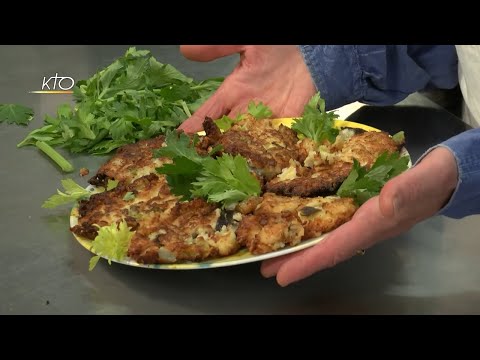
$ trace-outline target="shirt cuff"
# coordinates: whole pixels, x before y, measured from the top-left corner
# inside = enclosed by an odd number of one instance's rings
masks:
[[[364,93],[366,88],[358,58],[356,46],[350,45],[299,45],[300,51],[312,77],[315,85],[321,96],[325,101],[327,111],[331,110],[356,101],[364,97]]]
[[[416,161],[415,166],[429,153],[436,148],[443,147],[451,151],[456,161],[458,174],[458,180],[457,185],[451,197],[448,202],[436,215],[443,215],[451,218],[458,219],[471,215],[480,214],[480,129],[473,129],[460,134],[447,140],[444,142],[429,149]]]

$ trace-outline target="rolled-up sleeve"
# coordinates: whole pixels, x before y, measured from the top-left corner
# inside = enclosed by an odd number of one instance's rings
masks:
[[[455,87],[458,82],[458,60],[454,45],[299,45],[300,50],[316,86],[321,95],[325,99],[327,109],[333,109],[356,101],[379,106],[395,104],[416,91],[432,88],[440,88],[447,89]]]

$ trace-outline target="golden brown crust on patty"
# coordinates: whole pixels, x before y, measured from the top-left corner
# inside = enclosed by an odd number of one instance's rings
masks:
[[[155,212],[162,214],[168,210],[177,201],[176,197],[170,194],[169,188],[164,177],[154,174],[150,174],[136,180],[130,184],[120,183],[115,189],[92,195],[89,199],[80,201],[79,206],[79,215],[78,224],[71,229],[72,232],[78,235],[92,240],[96,237],[98,228],[94,225],[102,226],[106,226],[126,220],[127,224],[135,230],[137,229],[142,218],[145,219],[150,213]],[[124,196],[130,191],[134,198],[129,200],[124,200]]]
[[[220,130],[213,120],[213,119],[206,117],[203,125],[206,135],[199,138],[199,141],[196,146],[196,149],[199,154],[203,156],[207,156],[213,148],[218,142],[222,134]],[[216,154],[217,155],[221,155],[221,151]]]
[[[271,192],[282,195],[307,197],[333,195],[349,174],[352,168],[354,158],[358,160],[362,166],[371,167],[379,155],[385,152],[392,153],[399,150],[400,146],[394,142],[387,132],[361,132],[356,133],[345,142],[337,142],[333,145],[324,145],[320,147],[309,139],[303,139],[298,145],[307,156],[304,161],[306,166],[297,166],[295,170],[295,178],[285,180],[278,176],[274,178],[265,185],[265,190]]]
[[[234,125],[218,139],[218,144],[222,145],[224,152],[234,155],[241,155],[245,157],[253,170],[268,179],[270,179],[281,172],[284,167],[288,166],[290,159],[298,159],[298,154],[296,143],[298,140],[296,133],[292,130],[282,125],[278,128],[275,127],[270,119],[257,120],[250,116]],[[218,134],[212,128],[216,126],[213,122],[207,121],[205,126],[207,133],[207,137],[218,138]]]
[[[401,146],[395,143],[387,132],[364,132],[359,134],[355,134],[342,146],[340,158],[344,161],[353,162],[353,158],[355,158],[359,161],[361,166],[371,167],[379,155],[386,151],[390,153],[400,150]]]
[[[345,162],[336,162],[331,164],[320,165],[312,169],[303,167],[299,170],[300,176],[291,180],[281,181],[276,177],[266,184],[265,191],[287,196],[298,196],[302,197],[323,196],[334,194],[341,184],[349,174],[352,168],[352,164]]]
[[[212,144],[218,142],[222,135],[222,133],[218,126],[217,126],[212,118],[206,117],[203,123],[203,127],[206,134],[206,136],[202,138],[206,139],[210,140]]]
[[[248,248],[252,254],[262,254],[282,249],[287,246],[293,246],[298,244],[301,240],[304,234],[304,229],[296,216],[290,212],[276,214],[269,214],[247,215],[241,223],[237,231],[237,238],[240,243]]]
[[[240,201],[234,209],[244,215],[252,213],[256,208],[262,201],[262,197],[256,196],[252,196],[241,202]]]
[[[116,151],[115,155],[100,167],[96,175],[88,181],[92,185],[105,187],[109,179],[130,183],[134,180],[142,176],[155,172],[155,168],[171,160],[164,158],[153,158],[153,150],[158,149],[164,144],[164,135],[146,140],[141,140],[136,143],[122,146]]]
[[[136,180],[129,184],[121,183],[113,190],[92,195],[90,199],[80,202],[78,224],[70,229],[77,235],[93,240],[98,234],[98,226],[105,226],[125,220],[130,228],[135,233],[129,246],[128,255],[137,262],[147,264],[196,261],[233,254],[239,249],[235,234],[237,222],[233,221],[216,229],[221,213],[216,204],[210,204],[201,198],[186,202],[179,202],[178,198],[172,195],[163,175],[150,174]],[[135,197],[130,200],[124,200],[124,196],[129,192]]]
[[[202,199],[196,199],[188,202],[178,202],[172,209],[169,215],[161,220],[141,225],[132,239],[128,255],[140,263],[169,263],[191,261],[198,261],[221,256],[226,256],[237,252],[240,246],[236,240],[234,225],[225,225],[217,232],[216,227],[222,211],[214,204],[210,204]]]
[[[261,202],[253,213],[244,217],[237,230],[237,238],[239,243],[247,247],[252,254],[261,254],[281,249],[287,246],[293,246],[304,240],[319,236],[332,230],[351,219],[357,207],[351,198],[327,197],[306,198],[294,197],[285,197],[270,193],[265,193]]]
[[[357,206],[351,198],[327,197],[318,197],[304,201],[299,209],[299,216],[303,223],[305,231],[303,239],[310,239],[332,231],[348,221],[352,218],[357,209]],[[314,212],[310,213],[312,207]]]

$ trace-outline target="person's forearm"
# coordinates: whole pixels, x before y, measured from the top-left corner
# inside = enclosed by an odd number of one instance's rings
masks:
[[[470,130],[451,138],[427,151],[417,162],[418,164],[423,158],[423,157],[433,149],[440,146],[448,148],[454,155],[457,163],[458,175],[458,180],[456,188],[449,201],[437,214],[457,219],[476,214],[480,214],[480,128],[476,129]]]
[[[317,88],[325,99],[327,109],[333,109],[355,101],[359,101],[373,105],[390,105],[401,101],[411,93],[431,87],[442,88],[453,88],[458,82],[457,66],[458,62],[455,49],[453,45],[330,45],[300,45],[299,47]]]

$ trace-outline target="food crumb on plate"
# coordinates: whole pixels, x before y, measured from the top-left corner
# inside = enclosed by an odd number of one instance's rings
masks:
[[[89,170],[86,168],[81,168],[79,172],[80,176],[82,176],[82,177],[87,175],[89,174]]]

